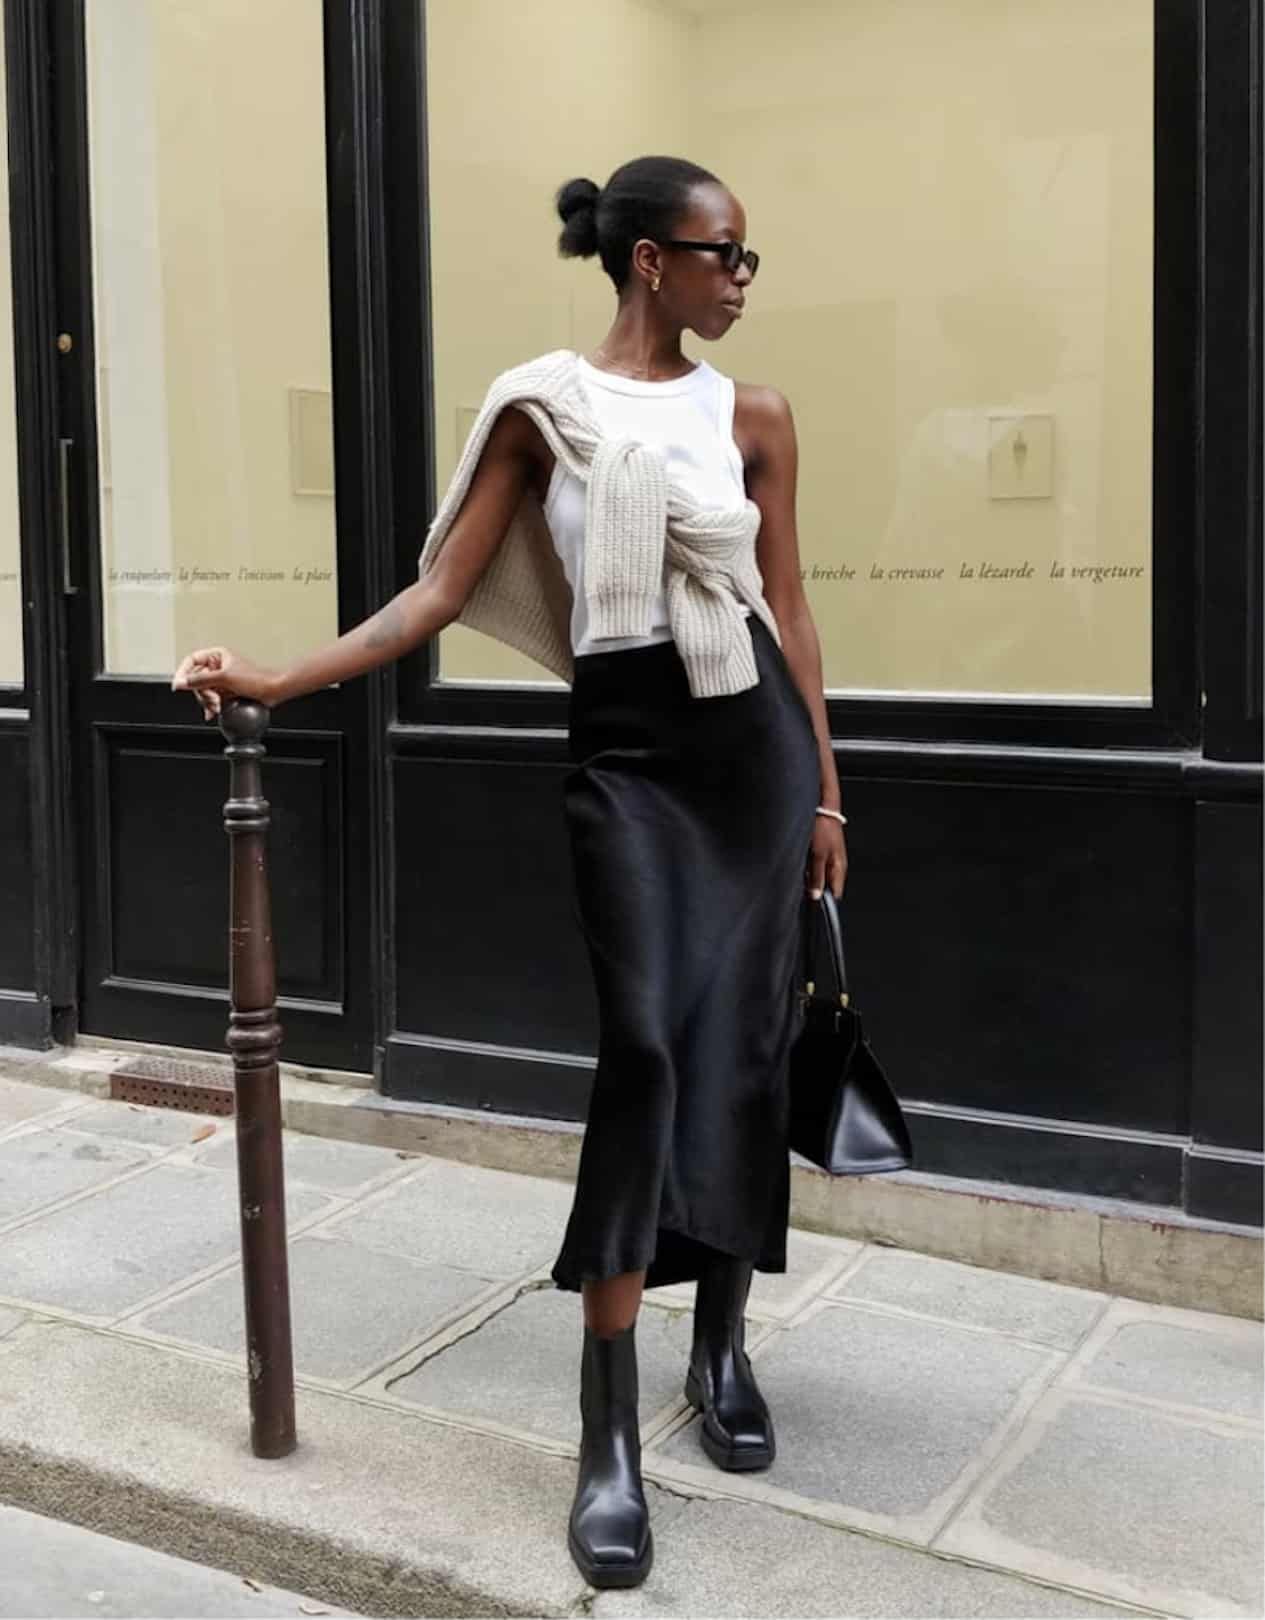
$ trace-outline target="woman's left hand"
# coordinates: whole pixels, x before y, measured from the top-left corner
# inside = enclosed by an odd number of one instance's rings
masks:
[[[848,864],[843,826],[832,818],[816,816],[814,829],[806,873],[806,888],[812,898],[817,899],[827,882],[836,900],[842,896],[847,874]]]

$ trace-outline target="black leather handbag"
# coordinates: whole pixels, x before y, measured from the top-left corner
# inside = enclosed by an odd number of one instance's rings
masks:
[[[790,1052],[790,1148],[833,1175],[861,1175],[909,1168],[913,1157],[909,1131],[898,1101],[864,1035],[860,1015],[849,1003],[837,901],[828,888],[816,903],[805,896],[802,907],[803,970],[802,1024]],[[816,940],[824,932],[827,944],[831,985],[827,994],[818,992]]]

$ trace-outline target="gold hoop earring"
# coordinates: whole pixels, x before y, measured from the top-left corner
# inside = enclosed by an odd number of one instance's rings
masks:
[[[657,274],[651,284],[651,290],[656,293],[659,291],[661,279]]]

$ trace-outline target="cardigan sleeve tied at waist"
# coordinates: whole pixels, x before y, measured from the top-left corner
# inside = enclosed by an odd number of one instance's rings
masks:
[[[757,614],[780,644],[779,630],[762,592],[762,584],[753,551],[761,520],[759,508],[748,498],[735,507],[703,508],[670,502],[667,526],[667,597],[669,622],[689,673],[691,694],[696,697],[727,695],[758,684],[759,678],[751,637],[742,608],[744,604]]]
[[[630,439],[599,440],[594,450],[588,473],[584,551],[584,584],[592,634],[599,639],[649,634],[653,604],[663,579],[667,517],[667,478],[663,454],[655,448]]]
[[[595,639],[645,635],[650,631],[654,600],[662,584],[665,590],[670,627],[688,673],[692,696],[724,695],[757,684],[759,677],[742,605],[744,601],[768,622],[772,617],[761,594],[758,569],[752,581],[754,542],[760,526],[760,510],[748,499],[733,507],[701,508],[669,480],[662,448],[626,438],[599,440],[593,448],[587,482],[584,580],[591,632]]]

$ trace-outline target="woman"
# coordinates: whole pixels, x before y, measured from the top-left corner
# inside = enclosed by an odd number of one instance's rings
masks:
[[[603,188],[571,180],[557,195],[563,256],[599,256],[619,299],[611,330],[589,358],[562,349],[502,374],[492,385],[422,549],[418,579],[362,625],[283,672],[266,671],[220,647],[190,653],[172,679],[214,717],[230,693],[277,703],[389,662],[459,618],[522,649],[571,682],[565,809],[580,913],[601,1012],[599,1054],[571,1214],[552,1276],[559,1287],[582,1292],[581,1450],[567,1540],[578,1567],[594,1586],[633,1586],[648,1574],[654,1552],[640,1470],[634,1328],[644,1286],[697,1279],[693,1343],[684,1392],[701,1414],[700,1443],[722,1469],[766,1468],[776,1453],[772,1422],[743,1346],[743,1314],[753,1270],[784,1271],[789,1190],[786,1072],[796,1009],[794,977],[802,890],[843,892],[847,863],[816,634],[802,590],[795,525],[796,440],[789,406],[776,389],[741,384],[681,354],[682,331],[716,341],[738,320],[757,266],[740,203],[710,172],[677,158],[645,157],[620,167]]]

